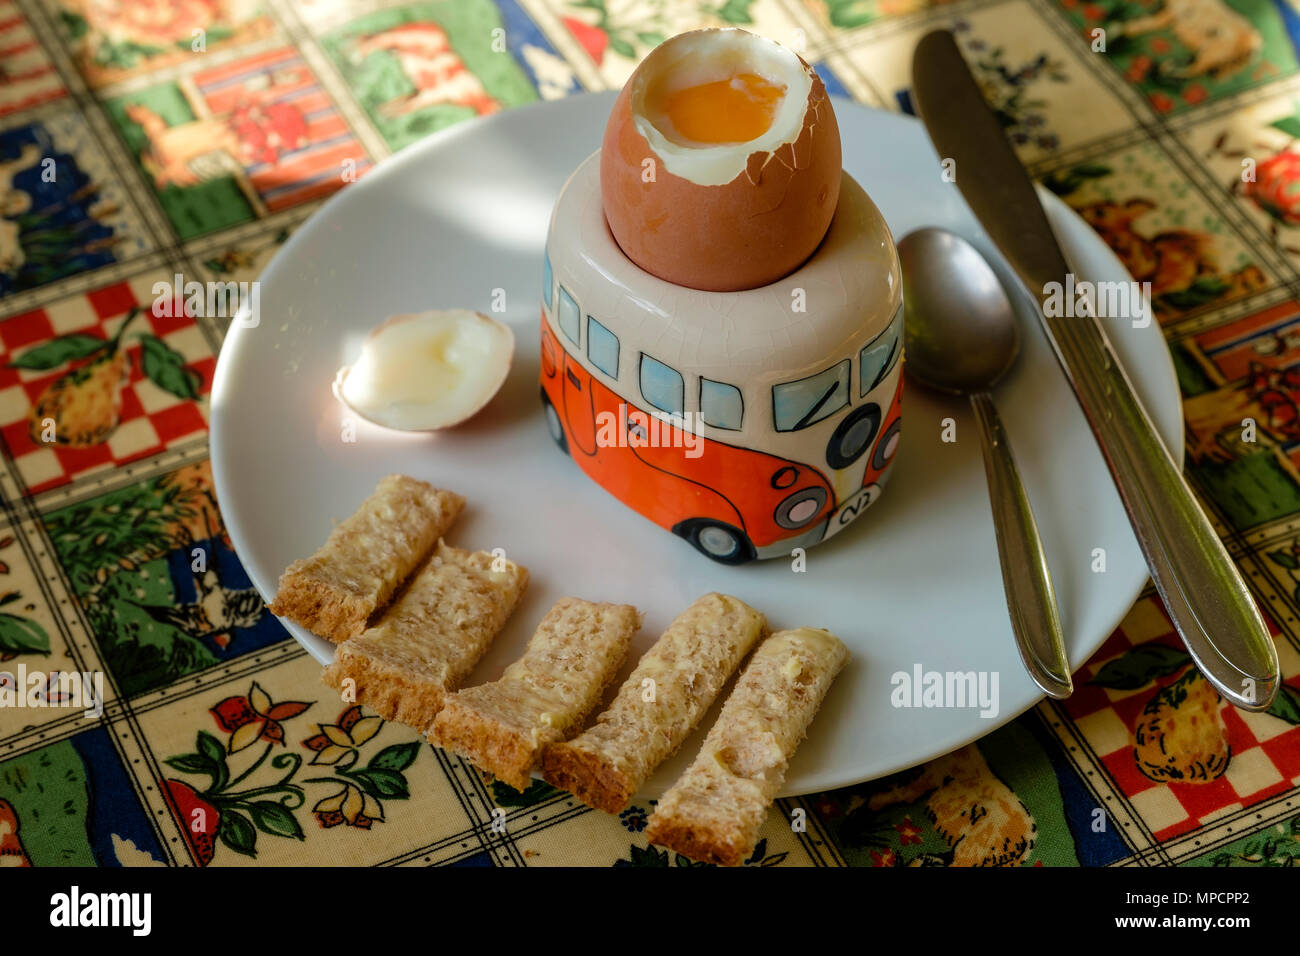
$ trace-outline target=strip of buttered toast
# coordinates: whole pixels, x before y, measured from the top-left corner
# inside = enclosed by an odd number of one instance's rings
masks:
[[[737,866],[754,850],[762,823],[785,778],[789,760],[804,737],[831,684],[849,656],[841,640],[823,629],[802,628],[777,632],[759,646],[724,705],[694,762],[657,804],[646,831],[649,842],[667,847],[693,860],[729,866]]]
[[[338,646],[334,662],[326,668],[321,679],[331,688],[353,691],[355,702],[365,704],[384,718],[401,722],[425,734],[450,693],[456,689],[481,658],[514,609],[528,582],[528,569],[497,555],[454,548],[439,541],[432,555],[376,625]]]
[[[292,562],[280,578],[277,594],[269,609],[276,615],[293,621],[336,644],[361,633],[374,613],[385,606],[398,588],[456,519],[464,505],[463,497],[401,474],[385,477],[354,514],[334,527],[325,544],[312,556]]]
[[[653,770],[682,744],[712,703],[731,674],[767,630],[764,615],[733,597],[714,593],[699,598],[677,618],[638,663],[608,709],[597,718],[597,723],[573,740],[547,745],[542,754],[542,773],[548,783],[568,790],[590,806],[616,814],[624,810]]]
[[[542,619],[522,658],[511,664],[497,681],[461,690],[449,696],[429,735],[432,742],[456,752],[518,791],[525,791],[545,745],[566,739],[579,729],[619,670],[641,621],[633,606],[599,603],[568,597],[555,604]]]

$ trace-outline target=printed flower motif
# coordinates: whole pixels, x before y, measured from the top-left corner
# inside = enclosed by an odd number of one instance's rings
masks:
[[[619,813],[620,822],[631,832],[638,832],[643,831],[648,821],[648,816],[645,810],[637,806],[633,806]]]
[[[335,725],[321,724],[319,733],[302,742],[304,747],[316,752],[310,763],[314,765],[334,765],[345,756],[372,738],[385,722],[377,716],[363,717],[360,705],[354,705],[342,711]]]
[[[891,867],[895,865],[896,861],[896,857],[892,849],[887,849],[883,851],[871,851],[870,855],[873,867]]]
[[[223,700],[210,710],[220,727],[231,735],[227,745],[227,753],[234,754],[261,740],[283,744],[284,734],[281,722],[301,714],[311,705],[307,702],[294,701],[274,703],[255,681],[247,696],[230,697]]]
[[[909,817],[905,817],[903,821],[894,828],[900,833],[900,841],[902,845],[919,844],[922,842],[921,836],[922,830],[911,821]]]
[[[1184,101],[1190,105],[1195,105],[1205,100],[1209,94],[1207,90],[1202,84],[1191,84],[1182,91],[1182,97]]]
[[[313,808],[313,812],[322,828],[331,828],[340,824],[368,830],[373,822],[377,820],[383,823],[383,808],[379,801],[351,783],[346,783],[343,790],[318,802]]]

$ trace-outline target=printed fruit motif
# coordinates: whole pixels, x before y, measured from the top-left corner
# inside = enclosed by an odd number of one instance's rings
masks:
[[[30,867],[31,863],[19,836],[20,823],[12,805],[4,799],[0,799],[0,868],[15,867]]]
[[[212,804],[205,800],[188,784],[175,780],[165,780],[162,789],[175,818],[180,824],[190,850],[199,866],[207,866],[212,860],[215,849],[215,839],[220,823],[220,813]]]
[[[1300,225],[1300,153],[1287,150],[1260,162],[1255,171],[1255,180],[1243,183],[1243,193],[1274,219],[1286,226]]]
[[[1286,151],[1263,161],[1255,170],[1255,181],[1244,183],[1243,193],[1253,199],[1257,205],[1276,220],[1287,226],[1300,225],[1300,153]]]
[[[91,446],[103,442],[119,425],[122,405],[122,389],[130,375],[127,355],[114,350],[60,377],[40,394],[29,415],[29,433],[34,443],[41,443],[50,422],[56,443],[77,448]]]
[[[86,360],[53,381],[38,396],[28,416],[29,436],[36,446],[52,442],[71,448],[84,448],[106,442],[120,423],[123,404],[123,389],[129,380],[131,364],[124,333],[141,311],[137,306],[126,316],[112,337],[106,340],[83,332],[64,335],[33,347],[8,363],[10,368],[47,372],[73,361]],[[141,368],[149,382],[179,398],[190,400],[198,398],[199,376],[186,365],[185,357],[150,332],[141,332],[132,341],[139,344]]]
[[[1195,669],[1190,669],[1179,679],[1156,694],[1144,709],[1135,729],[1135,758],[1142,773],[1154,781],[1204,782],[1218,778],[1226,770],[1230,756],[1225,727],[1219,711],[1221,701],[1216,691]]]

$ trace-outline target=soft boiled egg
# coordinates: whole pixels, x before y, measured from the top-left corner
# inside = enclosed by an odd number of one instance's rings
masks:
[[[836,207],[841,177],[841,147],[838,127],[825,87],[812,68],[795,53],[767,39],[735,28],[692,31],[667,39],[644,59],[625,85],[608,121],[600,154],[602,201],[608,227],[625,255],[645,271],[675,284],[708,291],[735,291],[769,284],[793,272],[811,255],[824,237]]]
[[[335,396],[362,417],[383,427],[411,431],[435,430],[463,422],[484,407],[504,383],[513,358],[514,336],[509,327],[480,313],[462,308],[392,316],[369,335],[355,364],[341,369],[334,383]]]

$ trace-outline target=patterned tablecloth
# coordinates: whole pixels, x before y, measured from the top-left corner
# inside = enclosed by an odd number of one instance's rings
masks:
[[[687,865],[643,840],[648,804],[605,816],[539,783],[523,795],[482,781],[470,767],[325,690],[317,666],[262,606],[224,532],[207,459],[208,396],[223,323],[154,313],[155,283],[251,279],[320,202],[397,148],[478,114],[619,84],[661,38],[698,25],[741,25],[801,49],[832,91],[884,109],[909,110],[909,58],[916,39],[935,25],[950,25],[1027,164],[1093,225],[1151,292],[1185,395],[1189,475],[1271,622],[1289,683],[1271,714],[1247,714],[1222,704],[1182,651],[1159,601],[1148,592],[1080,674],[1067,704],[1046,703],[975,744],[893,779],[778,803],[748,864],[1287,865],[1300,853],[1300,307],[1300,12],[1283,0],[668,0],[449,0],[379,3],[338,0],[0,0],[0,657],[32,705],[54,670],[102,675],[104,709],[97,720],[68,705],[0,707],[0,864],[204,865],[294,863]]]

